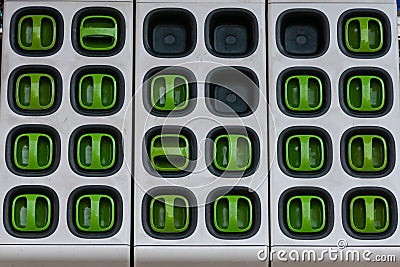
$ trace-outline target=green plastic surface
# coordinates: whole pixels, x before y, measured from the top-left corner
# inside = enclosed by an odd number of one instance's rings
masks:
[[[225,171],[244,171],[250,167],[252,163],[252,145],[251,141],[247,136],[243,135],[231,134],[221,135],[216,138],[214,142],[214,163],[216,167],[220,170]]]
[[[323,167],[325,159],[324,144],[323,140],[319,136],[313,135],[293,135],[287,139],[286,144],[286,164],[288,168],[294,171],[299,172],[303,172],[318,171]]]
[[[13,201],[12,206],[12,225],[15,230],[22,232],[41,232],[46,230],[50,227],[52,213],[51,206],[51,201],[47,196],[38,194],[25,194],[17,196]]]
[[[188,105],[189,101],[189,85],[188,81],[185,76],[177,75],[157,75],[152,79],[151,86],[151,101],[153,108],[162,111],[166,111],[181,110],[185,109]]]
[[[353,198],[350,204],[350,224],[352,229],[356,232],[363,234],[378,234],[384,232],[388,229],[389,225],[390,218],[389,205],[387,201],[384,197],[378,196],[358,196]]]
[[[89,74],[82,77],[79,82],[79,90],[78,94],[79,98],[79,103],[82,108],[89,110],[107,110],[112,108],[115,106],[117,97],[117,84],[116,80],[112,75],[102,74]]]
[[[356,17],[348,20],[345,25],[345,41],[346,47],[349,51],[359,53],[371,53],[378,52],[382,49],[384,40],[382,22],[376,18],[370,17]]]
[[[54,103],[55,95],[55,82],[52,76],[47,74],[41,73],[30,73],[19,76],[16,82],[16,92],[15,90],[16,103],[19,108],[26,110],[45,110],[51,108]]]
[[[150,225],[153,231],[160,233],[180,233],[188,230],[190,217],[189,210],[189,204],[188,200],[184,197],[179,195],[160,195],[153,198],[150,204]]]
[[[75,212],[76,216],[76,225],[79,230],[85,232],[104,232],[108,231],[113,228],[115,220],[115,206],[113,198],[107,195],[99,194],[91,194],[89,195],[84,195],[79,198],[76,203]]]
[[[116,142],[113,136],[108,134],[100,133],[89,133],[83,135],[78,139],[77,148],[77,162],[80,168],[91,171],[100,171],[109,169],[113,167],[115,163],[116,159]]]
[[[326,212],[325,203],[323,199],[317,196],[312,196],[306,195],[304,196],[295,196],[290,198],[287,203],[287,211],[286,218],[288,227],[292,232],[304,234],[317,233],[323,231],[326,225]]]
[[[348,154],[349,164],[351,168],[356,171],[363,172],[374,172],[383,170],[387,166],[388,156],[386,140],[382,137],[377,135],[357,135],[350,138],[348,145]]]
[[[160,134],[162,135],[157,135],[151,140],[150,151],[150,158],[153,168],[159,171],[179,171],[184,170],[188,167],[189,163],[189,155],[190,151],[189,146],[189,140],[185,136],[177,134]]]
[[[216,199],[214,203],[214,225],[217,230],[224,233],[242,233],[246,232],[250,230],[253,224],[253,206],[251,200],[247,197],[243,196],[231,195],[226,196],[222,196]]]
[[[285,104],[288,109],[299,112],[315,111],[321,108],[323,101],[324,96],[323,93],[323,86],[321,81],[318,77],[314,76],[304,75],[298,75],[296,76],[292,76],[287,79],[285,83]]]
[[[46,51],[51,49],[55,46],[56,42],[57,31],[56,22],[54,18],[50,16],[44,15],[28,15],[21,18],[18,23],[18,44],[21,49],[29,51]]]
[[[53,159],[53,143],[52,138],[48,135],[40,133],[25,133],[27,134],[22,134],[17,137],[14,144],[14,163],[17,168],[22,170],[31,171],[35,171],[44,170],[50,167],[52,163]]]
[[[117,21],[114,17],[110,16],[105,16],[98,15],[94,16],[88,16],[82,19],[80,26],[80,44],[83,49],[91,51],[108,51],[113,49],[117,46],[118,40],[118,25]]]
[[[347,104],[351,110],[362,112],[372,112],[381,110],[385,104],[385,86],[384,81],[380,78],[376,76],[354,76],[349,79],[347,83]]]

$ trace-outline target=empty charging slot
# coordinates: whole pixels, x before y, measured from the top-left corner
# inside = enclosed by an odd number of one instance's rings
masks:
[[[327,50],[329,43],[329,30],[328,21],[325,15],[319,11],[308,9],[292,9],[282,14],[278,19],[278,46],[282,52],[286,55],[294,57],[316,57],[322,55]]]
[[[206,103],[208,108],[216,115],[225,117],[238,116],[246,116],[257,110],[259,99],[259,95],[258,80],[256,74],[251,71],[251,70],[243,68],[221,67],[211,70],[206,79]]]

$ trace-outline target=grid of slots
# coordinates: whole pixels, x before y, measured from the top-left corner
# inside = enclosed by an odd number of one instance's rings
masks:
[[[182,188],[168,189],[156,188],[156,192],[147,192],[142,204],[142,219],[144,228],[147,234],[155,238],[168,239],[186,238],[194,232],[197,220],[196,197],[190,192]],[[237,118],[251,115],[257,109],[260,93],[257,75],[247,67],[218,67],[210,71],[206,78],[205,91],[205,100],[208,110],[216,116]],[[143,104],[148,112],[157,117],[184,117],[194,110],[197,99],[197,81],[193,73],[185,67],[173,67],[160,67],[149,70],[144,79],[143,86]],[[257,168],[260,151],[260,144],[257,134],[249,127],[218,127],[210,131],[207,137],[206,154],[208,170],[216,176],[231,177],[244,177],[253,174]],[[143,149],[147,152],[145,168],[151,175],[172,178],[187,176],[194,170],[197,158],[197,141],[194,134],[188,128],[171,126],[157,126],[146,132]],[[213,11],[207,15],[204,29],[206,46],[209,53],[220,58],[238,58],[250,56],[256,49],[258,42],[258,23],[255,15],[245,9],[222,8]],[[170,8],[154,9],[145,17],[143,37],[145,48],[149,54],[158,58],[180,58],[188,55],[195,49],[197,34],[195,17],[187,10]],[[249,194],[247,189],[241,188],[211,194],[207,210],[207,228],[212,235],[223,239],[248,238],[255,234],[260,224],[258,215],[260,206],[257,194]]]
[[[331,88],[339,88],[340,107],[349,116],[361,118],[379,118],[388,113],[392,107],[393,95],[393,87],[390,75],[382,69],[372,66],[353,68],[345,71],[340,78],[339,86],[332,84],[327,74],[321,69],[307,67],[291,68],[284,71],[277,81],[277,99],[280,110],[287,115],[295,118],[316,117],[323,115],[329,109],[331,98]],[[394,169],[395,155],[394,140],[389,131],[380,127],[372,126],[362,126],[349,129],[341,136],[340,156],[343,169],[351,176],[361,178],[377,178],[386,176]],[[283,172],[291,177],[306,178],[321,177],[330,170],[332,159],[332,139],[326,131],[318,127],[295,126],[282,131],[278,140],[278,149],[279,165]],[[318,239],[327,236],[333,228],[333,223],[328,219],[333,217],[333,202],[328,192],[319,188],[297,187],[285,191],[280,199],[279,221],[282,231],[290,237],[300,239]],[[343,224],[347,234],[359,239],[380,239],[390,236],[396,228],[394,219],[397,218],[396,201],[392,193],[382,188],[366,187],[351,190],[344,196],[342,209],[350,212],[343,212]],[[379,58],[386,54],[391,44],[389,19],[381,11],[366,9],[346,11],[339,19],[338,26],[339,46],[342,53],[356,60]],[[279,16],[277,24],[278,33],[277,42],[280,52],[289,58],[316,58],[321,56],[327,51],[329,44],[329,25],[326,16],[320,11],[305,9],[294,9],[285,12]]]
[[[57,194],[50,188],[43,186],[21,186],[13,189],[7,194],[5,204],[5,225],[8,233],[18,238],[39,238],[51,235],[56,230],[58,222],[59,203],[65,203],[58,200]],[[84,238],[105,238],[116,234],[121,226],[122,214],[122,198],[114,188],[103,186],[78,187],[71,195],[68,201],[68,226],[74,235]],[[28,121],[30,116],[47,116],[57,111],[61,103],[62,91],[69,87],[54,67],[43,65],[24,65],[14,70],[9,77],[8,96],[9,107],[17,114],[25,116]],[[11,172],[20,176],[44,176],[53,173],[58,167],[61,154],[61,140],[56,128],[45,125],[33,125],[28,124],[18,126],[10,131],[7,138],[7,165]],[[69,141],[69,158],[71,169],[79,175],[88,176],[108,176],[118,171],[122,163],[122,135],[116,128],[106,125],[86,125],[74,130]],[[45,7],[26,7],[16,11],[11,20],[10,40],[13,50],[31,60],[35,58],[49,56],[58,52],[64,40],[64,24],[62,15],[56,9]],[[71,103],[75,111],[86,116],[107,116],[118,112],[123,105],[124,87],[124,79],[120,71],[110,66],[99,67],[93,66],[84,66],[73,73],[71,84]],[[77,53],[92,57],[103,57],[117,54],[123,48],[125,29],[124,18],[120,12],[111,8],[94,7],[81,9],[74,17],[72,27],[76,34],[72,39],[73,45]]]

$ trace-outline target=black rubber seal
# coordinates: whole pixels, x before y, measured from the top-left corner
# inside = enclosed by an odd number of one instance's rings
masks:
[[[386,14],[381,11],[374,9],[352,9],[345,12],[339,17],[338,24],[338,44],[341,51],[346,55],[353,58],[364,59],[369,59],[378,58],[384,56],[389,50],[391,46],[392,39],[391,34],[391,26],[390,21]],[[374,53],[357,53],[347,50],[345,43],[345,24],[347,20],[351,18],[357,16],[368,16],[373,17],[378,19],[382,22],[383,30],[383,35],[384,43],[381,51]]]
[[[167,58],[177,58],[184,57],[192,53],[196,45],[197,39],[197,32],[196,19],[190,11],[180,8],[158,8],[160,9],[155,9],[146,15],[143,26],[143,40],[144,46],[147,52],[154,57]],[[153,38],[157,32],[171,35],[174,39],[169,43],[156,42]],[[158,43],[159,47],[154,47],[154,43]]]
[[[356,239],[369,240],[376,240],[385,239],[393,235],[397,227],[398,219],[398,215],[396,197],[387,189],[380,187],[358,187],[352,189],[345,194],[342,203],[342,212],[343,226],[347,234]],[[353,198],[362,195],[377,195],[383,197],[388,201],[390,211],[390,217],[389,228],[385,232],[376,234],[364,234],[358,233],[352,230],[350,222],[350,203]]]
[[[276,29],[276,43],[279,50],[285,56],[292,58],[316,58],[325,54],[328,49],[330,41],[329,21],[325,14],[315,9],[307,9],[301,8],[299,9],[289,9],[280,14],[277,20]],[[291,32],[299,33],[303,32],[304,33],[303,37],[314,39],[312,40],[315,44],[315,46],[304,47],[310,51],[301,51],[301,46],[307,44],[308,40],[299,40],[302,41],[296,48],[296,41],[298,44],[298,40],[291,40],[290,44],[285,36],[285,32],[291,28]],[[286,35],[292,35],[291,33]]]
[[[83,176],[94,177],[101,177],[110,176],[118,172],[122,165],[124,156],[123,155],[123,139],[122,135],[119,130],[112,126],[106,125],[99,125],[85,125],[78,128],[73,131],[70,137],[69,144],[69,151],[68,156],[71,169],[76,173]],[[111,135],[115,139],[116,147],[116,158],[115,163],[113,167],[107,170],[97,171],[93,171],[85,170],[79,167],[76,157],[77,149],[77,144],[78,140],[82,135],[88,133],[102,133]]]
[[[383,128],[374,126],[360,126],[351,128],[344,132],[341,138],[340,145],[340,153],[341,163],[344,170],[350,175],[357,178],[381,178],[389,175],[392,171],[395,165],[396,161],[396,157],[395,140],[392,135],[389,131]],[[388,155],[387,154],[388,160],[387,165],[385,169],[381,171],[368,173],[366,172],[359,172],[355,171],[350,168],[347,150],[348,142],[351,137],[360,134],[366,134],[379,135],[384,138],[386,142]]]
[[[316,117],[321,116],[326,113],[329,109],[331,104],[331,84],[330,79],[327,73],[321,69],[317,68],[309,67],[293,67],[285,70],[278,76],[277,85],[277,91],[276,91],[278,107],[285,115],[293,117],[303,118]],[[321,80],[323,88],[322,103],[322,107],[316,111],[306,112],[301,112],[293,111],[287,108],[285,104],[285,83],[287,79],[294,75],[310,75],[318,77]]]
[[[63,17],[59,11],[53,8],[40,6],[31,6],[22,8],[16,11],[13,15],[10,22],[10,44],[13,50],[18,54],[23,56],[34,57],[40,57],[49,56],[54,54],[58,52],[62,46],[64,37],[64,24]],[[18,42],[18,23],[21,18],[27,15],[47,15],[53,17],[56,22],[56,42],[53,48],[46,51],[26,51],[19,47]]]
[[[8,102],[10,109],[17,114],[25,116],[46,116],[52,114],[57,111],[61,103],[62,99],[63,84],[61,75],[58,70],[52,67],[43,65],[27,65],[19,67],[11,72],[8,82],[8,90],[7,94]],[[16,101],[16,82],[18,77],[27,73],[42,73],[50,75],[54,79],[55,85],[55,89],[54,104],[49,109],[43,110],[24,110],[17,106]]]
[[[258,232],[261,224],[261,203],[259,197],[255,191],[246,187],[235,186],[233,187],[222,187],[215,189],[208,195],[206,205],[205,218],[206,222],[206,226],[211,235],[219,239],[235,240],[252,238],[250,237],[254,236]],[[253,224],[250,230],[246,232],[242,233],[223,233],[217,230],[214,225],[213,221],[214,215],[214,204],[216,199],[221,196],[225,196],[228,195],[239,195],[247,197],[251,200],[253,208],[252,211]]]
[[[328,132],[323,129],[318,127],[304,126],[296,126],[285,129],[280,135],[278,139],[277,146],[278,144],[277,153],[278,163],[281,170],[287,175],[296,178],[316,178],[321,177],[328,173],[332,165],[333,159],[332,150],[332,142]],[[324,143],[324,151],[325,161],[323,166],[320,170],[313,172],[298,172],[291,170],[287,167],[285,162],[286,154],[285,147],[286,141],[290,136],[295,135],[303,135],[301,134],[316,135],[322,139]]]
[[[261,153],[259,137],[255,131],[248,127],[236,126],[220,126],[210,131],[206,138],[206,144],[205,142],[206,151],[205,158],[207,167],[210,172],[216,176],[224,178],[235,178],[246,177],[254,174],[258,167],[260,163],[260,157]],[[252,144],[252,162],[250,166],[247,170],[243,171],[222,171],[217,168],[214,163],[214,141],[218,136],[226,134],[240,134],[246,136],[251,140]]]
[[[67,210],[67,221],[68,227],[73,234],[78,237],[88,239],[95,239],[108,238],[113,236],[118,233],[121,227],[123,218],[123,203],[122,198],[119,192],[115,189],[108,186],[92,185],[90,186],[83,186],[73,190],[68,199]],[[78,198],[82,196],[88,194],[102,194],[110,196],[114,200],[115,204],[115,208],[114,225],[109,231],[103,232],[83,232],[78,229],[75,224],[76,218],[75,208]]]
[[[251,11],[240,8],[222,8],[213,11],[207,16],[205,24],[205,40],[208,51],[214,56],[224,58],[238,58],[247,57],[253,54],[258,45],[258,24],[256,16]],[[219,49],[214,45],[223,39],[228,37],[230,35],[236,37],[235,44],[231,44],[231,46],[239,51],[241,46],[245,48],[243,52],[229,52],[225,41],[218,46],[225,47],[224,51],[218,51]],[[223,34],[218,40],[215,39],[217,36],[217,26]],[[242,38],[238,38],[241,32],[242,34]],[[240,32],[234,32],[240,30],[238,29],[241,28]]]
[[[47,125],[29,124],[18,126],[12,129],[7,136],[6,141],[6,145],[5,154],[6,164],[9,170],[14,174],[20,176],[35,177],[46,176],[51,174],[58,168],[60,160],[61,152],[61,140],[59,135],[57,131],[53,128]],[[21,134],[25,134],[26,133],[41,133],[49,135],[52,139],[53,143],[53,160],[49,168],[45,170],[33,171],[27,171],[18,169],[15,165],[13,157],[14,153],[14,146],[16,138]]]
[[[142,88],[143,92],[143,102],[146,109],[150,113],[155,116],[164,117],[176,117],[185,116],[191,113],[194,109],[196,105],[197,99],[197,85],[196,78],[192,71],[188,69],[183,67],[173,66],[157,67],[152,69],[145,75]],[[169,74],[177,75],[181,75],[185,77],[188,81],[189,85],[189,97],[188,106],[184,110],[168,111],[161,111],[156,109],[152,107],[151,100],[151,83],[152,79],[157,75],[171,75]]]
[[[329,193],[325,190],[321,188],[315,187],[293,187],[285,190],[279,198],[278,209],[278,220],[281,231],[287,236],[294,239],[305,240],[312,240],[321,239],[329,235],[333,228],[334,224],[334,203],[332,198]],[[303,196],[305,195],[312,195],[320,197],[324,200],[325,208],[326,226],[324,230],[319,233],[295,233],[291,231],[288,227],[286,219],[287,210],[287,206],[286,204],[289,199],[294,196]]]
[[[49,236],[54,233],[57,228],[59,220],[59,200],[57,195],[55,191],[47,186],[33,185],[23,185],[15,187],[9,191],[6,195],[4,199],[3,214],[3,221],[6,231],[11,235],[17,238],[31,239],[40,238],[44,238]],[[41,232],[21,232],[14,229],[12,225],[12,203],[15,197],[22,194],[42,194],[46,196],[50,199],[51,203],[52,214],[49,228],[45,231]]]
[[[121,110],[124,103],[125,95],[125,82],[123,74],[116,68],[111,66],[95,65],[85,66],[78,69],[73,73],[71,80],[70,94],[70,98],[71,104],[74,110],[78,113],[85,116],[109,116],[114,114]],[[83,108],[79,105],[79,82],[82,77],[88,74],[107,74],[112,76],[116,79],[117,85],[117,92],[116,103],[114,107],[110,109],[106,110],[87,110]]]
[[[74,16],[72,22],[72,29],[71,34],[72,44],[75,50],[81,55],[89,57],[109,57],[113,56],[117,54],[121,51],[125,44],[126,32],[126,25],[125,20],[123,14],[119,10],[109,7],[89,7],[79,10]],[[117,20],[118,26],[118,35],[117,46],[111,50],[103,51],[90,51],[86,50],[81,47],[79,38],[80,34],[80,24],[83,18],[92,15],[99,15],[110,16]]]
[[[193,234],[197,226],[198,211],[197,202],[195,195],[188,189],[182,187],[168,186],[163,187],[157,187],[150,190],[146,193],[143,199],[142,203],[141,214],[142,226],[146,233],[153,238],[158,239],[172,240],[183,239],[188,237]],[[188,200],[189,204],[189,225],[187,230],[183,232],[170,234],[166,233],[158,233],[152,230],[150,223],[150,206],[151,200],[155,197],[159,195],[170,195],[172,194],[184,196]]]
[[[143,147],[142,151],[143,163],[144,167],[148,173],[152,175],[157,177],[172,178],[180,178],[188,175],[194,171],[196,164],[198,150],[196,137],[193,132],[189,129],[185,127],[181,126],[157,126],[150,129],[145,135],[143,142]],[[174,172],[158,171],[153,168],[151,164],[150,155],[150,150],[151,142],[152,138],[160,134],[179,134],[185,136],[189,141],[189,163],[188,167],[184,170]]]
[[[341,107],[345,113],[351,116],[361,118],[373,118],[380,117],[385,115],[392,109],[393,103],[393,83],[389,73],[384,70],[379,68],[369,67],[360,67],[356,68],[352,68],[345,71],[341,76],[339,82],[339,99]],[[358,75],[367,75],[376,76],[382,79],[384,83],[385,87],[385,104],[383,108],[379,111],[375,112],[358,112],[350,109],[347,104],[347,96],[346,92],[347,88],[347,81],[352,77]]]

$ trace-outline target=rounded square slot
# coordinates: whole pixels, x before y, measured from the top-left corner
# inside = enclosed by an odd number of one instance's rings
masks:
[[[116,19],[111,16],[103,16],[95,15],[93,16],[87,16],[83,18],[80,24],[80,44],[83,49],[93,51],[108,51],[113,49],[117,46],[118,38],[118,23]]]
[[[50,167],[52,163],[53,157],[53,142],[51,137],[45,134],[28,133],[26,134],[22,134],[17,137],[15,141],[14,148],[14,163],[16,167],[22,170],[33,171],[44,170]]]
[[[4,224],[8,233],[15,237],[22,238],[42,238],[51,235],[56,229],[58,222],[58,199],[56,193],[50,188],[42,186],[20,186],[14,188],[7,193],[4,203]]]
[[[357,117],[377,117],[382,116],[388,113],[392,107],[393,99],[393,92],[392,81],[389,74],[384,70],[376,68],[355,68],[345,71],[341,76],[339,84],[340,88],[339,93],[341,107],[349,115]]]
[[[122,217],[123,208],[121,195],[114,188],[106,186],[84,186],[76,189],[72,192],[68,199],[68,204],[67,211],[68,215],[67,220],[70,231],[75,235],[81,238],[91,239],[108,238],[115,235],[119,230],[122,224],[123,215]]]
[[[328,192],[320,188],[312,187],[293,187],[283,192],[279,200],[279,214],[278,218],[280,227],[284,234],[292,238],[299,239],[309,239],[311,240],[324,238],[331,232],[334,222],[334,208],[333,201]]]
[[[76,225],[79,230],[83,232],[104,232],[108,231],[113,228],[114,224],[115,216],[115,209],[114,202],[113,198],[107,195],[97,194],[93,194],[89,195],[84,195],[78,198],[75,209],[76,215]]]
[[[343,222],[346,232],[353,237],[359,239],[383,239],[392,235],[396,229],[397,225],[397,206],[395,197],[391,192],[386,189],[378,187],[362,187],[358,188],[355,188],[346,193],[343,200],[342,208]]]
[[[242,67],[219,67],[212,70],[206,77],[205,92],[205,99],[207,107],[214,115],[225,117],[242,117],[250,115],[257,109],[259,102],[259,84],[257,76],[252,70]]]
[[[294,135],[289,137],[286,141],[286,149],[285,153],[286,157],[286,164],[288,168],[294,171],[299,172],[312,172],[320,170],[325,164],[324,160],[325,156],[324,142],[319,136],[313,135]]]
[[[69,153],[70,167],[77,173],[86,176],[108,176],[117,172],[120,168],[123,160],[122,137],[119,131],[115,127],[104,125],[89,125],[80,127],[73,132],[70,139],[69,146],[70,146]]]
[[[86,116],[107,116],[115,114],[122,108],[124,100],[125,82],[122,73],[116,68],[109,66],[102,66],[88,66],[82,67],[75,71],[71,80],[71,103],[75,111]]]
[[[75,50],[79,53],[86,56],[112,56],[118,54],[123,48],[125,40],[125,19],[121,12],[113,8],[107,7],[91,7],[85,8],[77,12],[73,19],[72,25],[73,29],[72,40]]]
[[[252,129],[245,127],[218,127],[214,129],[207,135],[206,144],[206,163],[210,172],[217,176],[229,178],[245,177],[253,174],[258,167],[260,156],[260,144],[258,136]]]
[[[55,112],[58,108],[61,102],[62,90],[62,82],[61,77],[57,70],[51,67],[35,65],[29,65],[15,69],[10,75],[8,83],[8,91],[7,93],[9,106],[17,114],[28,116],[38,116],[49,115]]]
[[[289,199],[287,203],[287,223],[288,227],[292,232],[304,234],[311,233],[318,233],[324,230],[326,222],[325,203],[323,199],[317,196],[309,196],[304,195],[300,196],[294,196]]]
[[[230,134],[232,135],[221,135],[216,138],[214,144],[214,163],[217,168],[222,171],[244,171],[250,167],[252,163],[252,146],[251,141],[247,136]]]
[[[331,100],[330,84],[330,80],[327,74],[322,70],[316,68],[304,67],[297,67],[291,68],[285,70],[279,75],[277,83],[277,102],[279,107],[282,112],[289,116],[298,117],[308,117],[321,116],[329,109]]]
[[[157,187],[152,189],[145,194],[142,204],[142,224],[145,231],[151,237],[158,239],[169,239],[171,240],[187,238],[194,232],[197,224],[197,202],[193,193],[186,188],[167,186],[169,187]]]
[[[189,55],[194,50],[196,43],[196,38],[197,34],[196,29],[196,22],[194,17],[188,10],[176,8],[160,8],[152,11],[147,15],[144,21],[143,37],[146,50],[152,55],[158,57],[183,57]]]
[[[197,147],[195,135],[188,128],[177,126],[166,126],[164,127],[155,127],[151,129],[146,133],[143,143],[144,147],[143,151],[148,155],[144,155],[144,167],[149,173],[155,176],[160,176],[168,178],[174,178],[186,176],[192,172],[196,164],[197,154]]]
[[[25,194],[17,197],[13,200],[12,209],[12,223],[15,230],[22,232],[41,232],[46,230],[50,226],[51,216],[51,204],[50,199],[46,196],[42,195],[30,194]]]
[[[253,13],[248,10],[236,8],[224,8],[215,10],[208,15],[205,24],[206,47],[210,53],[218,57],[231,58],[246,57],[251,55],[256,50],[258,43],[258,24],[257,19]]]
[[[348,148],[349,157],[349,162],[350,168],[355,171],[364,172],[374,172],[383,170],[387,164],[387,148],[385,139],[380,136],[376,135],[357,135],[350,138]]]
[[[216,199],[214,203],[214,225],[217,230],[224,233],[243,233],[248,231],[251,229],[253,222],[252,201],[247,197],[243,196],[231,195],[226,196],[222,196]]]
[[[189,141],[184,135],[174,134],[162,134],[154,137],[151,141],[151,148],[150,155],[151,161],[153,168],[159,171],[180,171],[184,170],[188,167],[189,163],[190,155],[190,150]]]
[[[338,31],[339,45],[343,53],[349,56],[359,58],[373,58],[380,57],[387,53],[391,45],[390,22],[386,15],[380,11],[372,9],[353,9],[347,11],[339,17]]]
[[[16,82],[16,103],[18,107],[24,110],[45,110],[50,108],[54,104],[55,92],[55,82],[52,76],[47,74],[39,74],[30,73],[19,76]]]
[[[143,101],[145,107],[152,115],[166,117],[183,116],[189,114],[194,108],[196,104],[197,90],[196,78],[190,70],[182,67],[158,67],[149,71],[145,76],[143,83]]]
[[[63,40],[63,19],[61,14],[55,9],[46,7],[27,7],[19,10],[14,14],[11,20],[10,39],[12,48],[18,53],[27,56],[48,56],[57,52],[61,47]]]
[[[296,58],[313,58],[321,56],[327,51],[330,42],[329,35],[329,22],[326,16],[322,12],[312,9],[290,9],[280,15],[277,20],[276,32],[278,49],[286,56]]]
[[[246,187],[221,187],[214,190],[208,195],[206,203],[206,225],[209,232],[215,237],[221,239],[229,239],[233,240],[242,239],[247,239],[253,236],[258,232],[261,222],[261,209],[260,200],[256,192]]]
[[[8,155],[6,162],[11,171],[17,175],[30,176],[40,176],[52,173],[57,167],[59,163],[60,151],[60,142],[59,137],[55,130],[47,126],[37,125],[25,125],[14,128],[9,134],[7,138],[6,150]]]
[[[103,74],[90,74],[82,77],[79,82],[79,104],[82,109],[93,110],[108,110],[114,107],[116,103],[117,99],[117,82],[115,78],[111,75]]]
[[[184,196],[176,195],[160,195],[155,197],[151,200],[150,207],[150,223],[152,230],[158,233],[172,234],[175,233],[181,233],[187,230],[189,226],[190,222],[190,208],[188,200]]]
[[[278,141],[278,163],[282,171],[289,176],[300,178],[314,178],[322,176],[328,172],[332,164],[332,142],[328,133],[321,128],[315,127],[300,126],[298,127],[291,127],[283,131],[280,135]]]
[[[77,161],[80,168],[87,170],[96,170],[94,171],[106,170],[112,168],[115,163],[116,153],[116,143],[114,137],[108,134],[96,133],[88,133],[90,134],[85,134],[79,137],[77,145]]]
[[[342,137],[341,142],[342,165],[346,172],[353,176],[363,178],[376,178],[385,176],[390,173],[393,168],[394,162],[394,140],[390,133],[385,129],[378,127],[355,127],[346,131]]]

